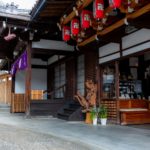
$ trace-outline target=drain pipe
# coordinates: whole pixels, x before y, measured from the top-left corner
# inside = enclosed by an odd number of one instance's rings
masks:
[[[46,0],[40,0],[40,1],[36,8],[35,7],[35,11],[32,13],[31,14],[31,22],[37,17],[40,12],[40,10],[42,10],[46,3]]]

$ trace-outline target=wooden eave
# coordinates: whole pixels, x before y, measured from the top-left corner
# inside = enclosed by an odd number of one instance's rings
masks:
[[[135,12],[131,14],[127,14],[125,18],[122,19],[110,26],[99,32],[98,32],[89,38],[78,44],[78,46],[83,46],[95,40],[95,37],[96,35],[103,36],[120,27],[124,25],[125,23],[125,19],[135,19],[144,14],[150,11],[150,4],[147,4],[147,5],[143,7]]]
[[[119,9],[121,13],[122,13],[127,16],[123,17],[125,18],[119,19],[117,20],[114,16],[113,21],[115,18],[116,21],[114,21],[110,24],[106,25],[107,24],[102,24],[102,22],[96,22],[93,18],[92,22],[93,34],[88,35],[88,36],[87,40],[85,36],[83,39],[83,42],[79,43],[78,42],[78,46],[83,46],[94,41],[96,36],[103,36],[120,27],[124,25],[125,23],[125,19],[129,20],[133,20],[146,13],[150,11],[150,5],[148,1],[149,0],[142,0],[138,3],[137,3],[133,1],[131,3],[131,8],[135,9],[134,10],[133,12],[128,12],[127,7],[126,9],[123,5],[123,2],[126,3],[129,1],[127,0],[126,0],[122,2],[122,4]],[[76,10],[80,13],[82,9],[86,7],[92,3],[94,1],[90,0],[78,0],[76,3]],[[74,10],[72,12],[65,17],[63,15],[60,19],[60,26],[62,27],[64,25],[69,23],[76,15],[76,14]],[[107,17],[106,15],[112,11],[112,8],[108,7],[106,9],[105,7],[104,14],[105,14],[104,18],[108,18]],[[99,24],[103,26],[103,29],[101,31],[97,31],[95,30]],[[95,31],[95,35],[94,33]]]
[[[76,15],[75,11],[72,11],[67,17],[63,19],[63,22],[61,18],[60,20],[61,25],[63,25],[69,23]],[[78,11],[79,11],[86,7],[91,3],[92,3],[93,0],[82,0],[84,2],[80,3],[79,2],[80,0],[78,0],[77,3],[77,7]]]

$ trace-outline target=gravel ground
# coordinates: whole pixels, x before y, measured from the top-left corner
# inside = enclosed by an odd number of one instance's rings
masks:
[[[0,150],[91,150],[91,148],[87,147],[84,145],[77,143],[66,141],[60,138],[55,137],[48,134],[46,134],[35,132],[25,129],[18,128],[11,126],[5,125],[1,125],[0,123]]]

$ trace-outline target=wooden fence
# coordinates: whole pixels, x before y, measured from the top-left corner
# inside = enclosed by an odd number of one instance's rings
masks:
[[[31,90],[31,100],[42,100],[43,98],[43,90]]]
[[[12,93],[11,109],[12,114],[13,113],[17,112],[20,113],[24,113],[25,111],[25,94],[18,94]]]
[[[11,102],[11,90],[12,80],[11,75],[7,74],[3,75],[0,75],[0,103],[6,104],[10,104]]]

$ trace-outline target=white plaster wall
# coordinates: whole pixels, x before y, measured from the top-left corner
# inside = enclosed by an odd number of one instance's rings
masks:
[[[47,69],[32,69],[32,76],[31,85],[31,89],[46,90],[47,88]]]
[[[25,93],[25,71],[17,71],[15,78],[15,93]]]
[[[48,65],[49,65],[57,61],[58,61],[58,55],[55,55],[51,57],[48,59]]]
[[[138,46],[136,46],[132,48],[126,49],[128,50],[123,51],[123,56],[127,56],[127,55],[131,54],[142,51],[142,50],[150,48],[150,42],[149,42],[142,44]]]
[[[99,57],[101,57],[105,56],[109,54],[111,54],[115,52],[118,52],[120,49],[120,45],[117,43],[109,43],[99,48]]]
[[[47,62],[40,59],[38,59],[32,58],[31,63],[31,64],[36,65],[47,65]]]
[[[45,69],[32,69],[32,74],[31,85],[31,89],[33,89],[46,90],[47,88],[47,70]],[[16,73],[15,86],[15,93],[25,93],[25,71],[19,71]]]
[[[48,59],[48,65],[52,64],[60,59],[66,57],[63,55],[55,55],[51,57]]]
[[[143,28],[133,33],[123,37],[122,40],[122,48],[124,49],[137,44],[145,41],[150,40],[150,29]]]
[[[62,50],[69,51],[74,51],[74,47],[69,45],[66,43],[62,41],[48,40],[41,39],[40,41],[36,42],[32,42],[32,48],[46,49],[53,50],[61,50],[64,51]]]
[[[120,53],[117,53],[103,58],[101,58],[99,60],[99,64],[107,62],[115,59],[120,58]]]

